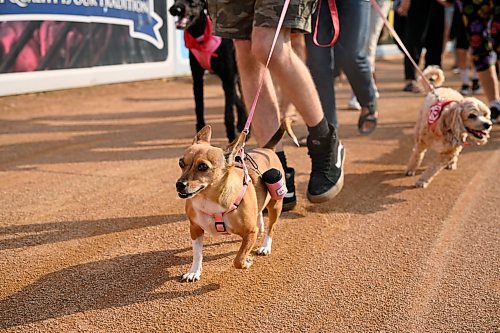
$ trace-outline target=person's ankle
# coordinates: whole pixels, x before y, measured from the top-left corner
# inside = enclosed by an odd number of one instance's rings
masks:
[[[330,129],[328,125],[328,122],[324,116],[321,121],[316,125],[311,127],[307,126],[310,138],[317,139],[328,136],[329,132],[330,134]]]

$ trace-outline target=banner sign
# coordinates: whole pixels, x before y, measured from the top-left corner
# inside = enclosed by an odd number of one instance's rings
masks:
[[[163,24],[163,20],[154,10],[154,0],[0,0],[0,22],[4,21],[34,21],[47,20],[73,22],[96,23],[104,23],[127,26],[129,27],[129,33],[131,37],[144,40],[152,44],[159,49],[163,49],[164,43],[159,31]]]

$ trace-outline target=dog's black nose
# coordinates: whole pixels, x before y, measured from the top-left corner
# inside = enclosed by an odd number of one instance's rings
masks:
[[[483,126],[485,129],[489,129],[491,126],[491,124],[489,123],[484,123]]]
[[[176,188],[179,192],[180,191],[184,190],[187,186],[187,182],[185,181],[177,181],[176,184]]]
[[[169,11],[172,16],[182,16],[184,11],[185,11],[185,7],[179,4],[174,4],[174,5],[170,7]]]

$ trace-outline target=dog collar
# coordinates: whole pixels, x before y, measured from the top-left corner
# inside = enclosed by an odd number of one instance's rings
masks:
[[[223,216],[237,209],[242,201],[247,189],[251,179],[248,172],[248,169],[244,161],[244,152],[243,147],[240,151],[241,162],[239,166],[243,169],[244,174],[243,179],[243,185],[239,195],[229,209],[223,212],[217,213],[213,213],[212,216],[215,222],[215,228],[217,232],[222,234],[229,235],[229,233],[226,228],[226,226],[223,220]]]

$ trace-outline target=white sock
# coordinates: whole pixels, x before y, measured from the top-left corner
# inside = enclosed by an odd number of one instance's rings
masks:
[[[462,83],[463,84],[468,84],[469,82],[469,69],[467,68],[460,70],[460,75]]]
[[[478,79],[477,70],[474,68],[472,72],[472,78],[473,80],[477,80]]]

